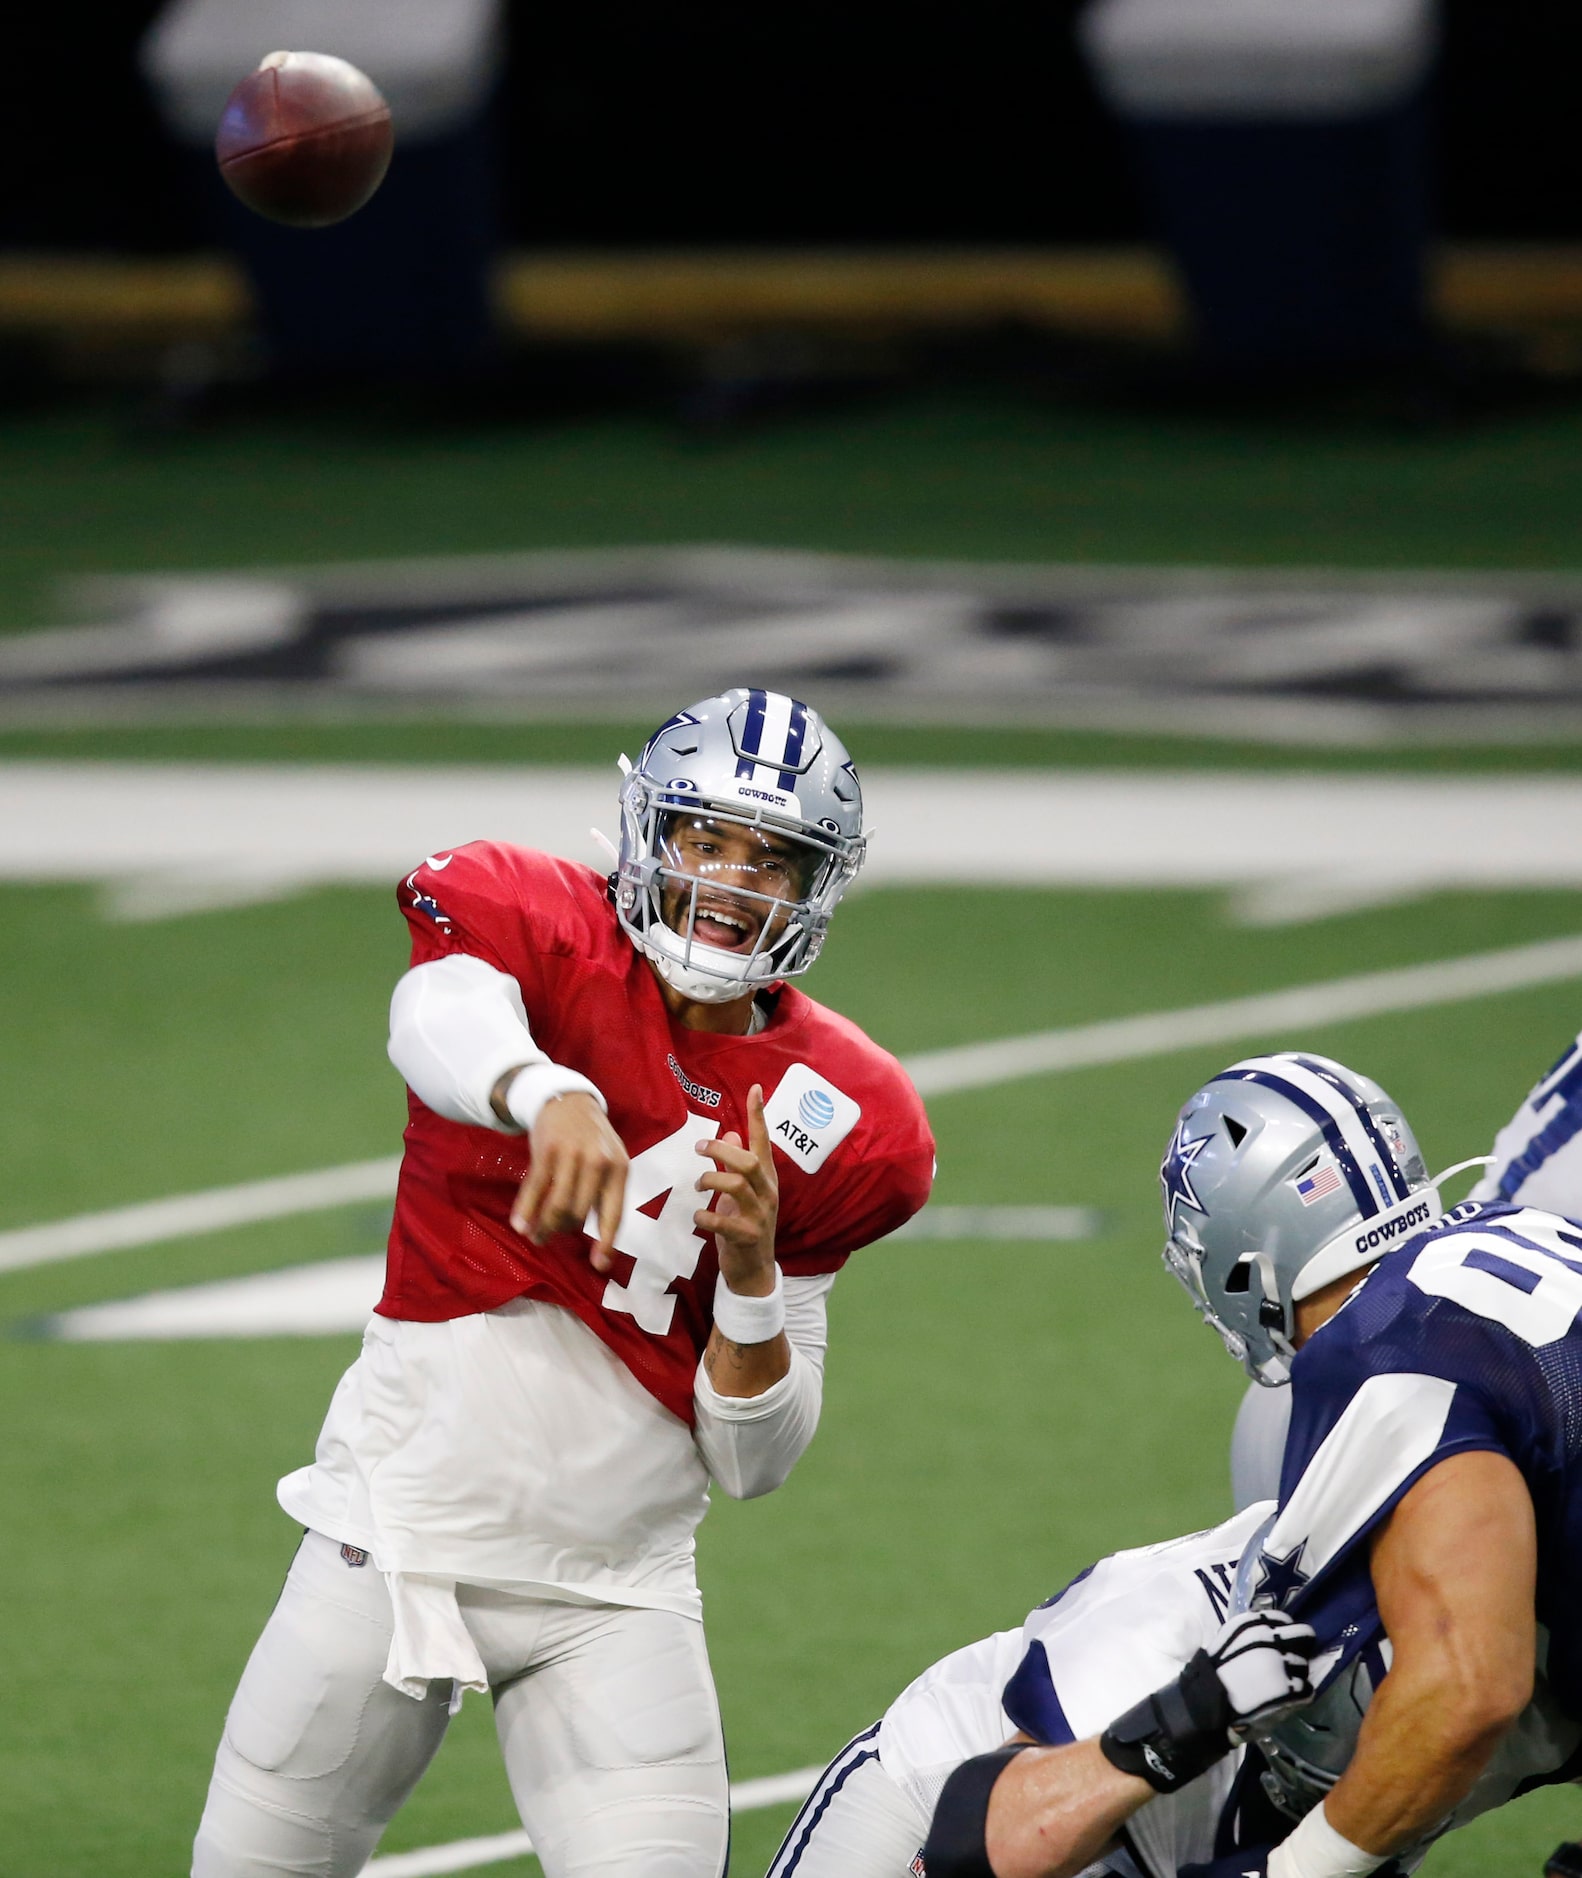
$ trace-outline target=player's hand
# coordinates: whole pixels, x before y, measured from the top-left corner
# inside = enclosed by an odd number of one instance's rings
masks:
[[[1307,1702],[1314,1695],[1309,1664],[1317,1643],[1312,1627],[1291,1621],[1281,1610],[1272,1607],[1248,1611],[1228,1619],[1207,1649],[1208,1664],[1217,1678],[1228,1706],[1230,1726],[1239,1727],[1279,1710]]]
[[[744,1295],[766,1296],[773,1292],[778,1183],[766,1121],[762,1088],[755,1084],[748,1094],[748,1143],[744,1146],[735,1132],[698,1143],[698,1153],[715,1163],[695,1182],[699,1191],[715,1195],[713,1201],[693,1215],[698,1230],[715,1234],[721,1277],[729,1289]]]
[[[1222,1758],[1251,1722],[1312,1699],[1310,1660],[1316,1645],[1314,1632],[1273,1607],[1241,1613],[1224,1623],[1208,1647],[1196,1650],[1175,1680],[1114,1719],[1100,1738],[1100,1751],[1116,1767],[1143,1780],[1162,1793],[1175,1792]]]
[[[596,1271],[609,1272],[613,1263],[614,1241],[623,1208],[628,1166],[627,1152],[599,1103],[585,1093],[571,1092],[546,1101],[531,1131],[532,1166],[512,1205],[511,1227],[537,1245],[555,1233],[582,1231],[591,1214],[597,1214],[597,1237],[589,1258]]]

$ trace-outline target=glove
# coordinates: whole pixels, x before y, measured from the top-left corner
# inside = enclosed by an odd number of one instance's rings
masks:
[[[1316,1635],[1309,1625],[1294,1622],[1273,1607],[1246,1612],[1227,1621],[1206,1653],[1232,1712],[1229,1726],[1241,1727],[1281,1709],[1306,1703],[1313,1697],[1309,1663],[1316,1649]]]
[[[1317,1643],[1310,1626],[1295,1623],[1276,1608],[1245,1612],[1226,1621],[1208,1649],[1198,1650],[1176,1678],[1112,1723],[1100,1738],[1101,1753],[1122,1771],[1141,1777],[1161,1793],[1174,1792],[1202,1773],[1231,1747],[1231,1730],[1312,1698],[1309,1662]]]

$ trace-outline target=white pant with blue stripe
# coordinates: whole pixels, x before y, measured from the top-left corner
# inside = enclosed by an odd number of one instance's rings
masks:
[[[848,1743],[827,1767],[795,1820],[770,1867],[766,1878],[908,1878],[920,1869],[919,1854],[930,1824],[913,1799],[884,1771],[878,1756],[878,1722]]]

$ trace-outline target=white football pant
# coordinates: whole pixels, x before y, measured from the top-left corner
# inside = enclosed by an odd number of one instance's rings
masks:
[[[769,1869],[767,1878],[906,1878],[913,1872],[930,1824],[909,1795],[882,1769],[877,1750],[878,1723],[850,1742],[826,1768],[786,1836]]]
[[[727,1781],[719,1714],[700,1623],[672,1613],[627,1607],[579,1605],[458,1585],[456,1602],[489,1673],[499,1737],[513,1796],[548,1878],[721,1878],[729,1839]],[[337,1542],[309,1532],[296,1556],[281,1597],[246,1667],[229,1713],[195,1846],[192,1878],[355,1878],[433,1756],[448,1722],[448,1684],[416,1702],[382,1681],[393,1630],[389,1591],[373,1564],[348,1565]]]

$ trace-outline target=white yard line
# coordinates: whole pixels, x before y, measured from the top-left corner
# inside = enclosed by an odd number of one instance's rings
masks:
[[[0,1272],[204,1234],[234,1226],[317,1211],[353,1202],[389,1199],[394,1190],[401,1157],[395,1156],[205,1191],[83,1215],[0,1234]]]
[[[1308,1027],[1452,1004],[1505,992],[1582,978],[1582,935],[1447,960],[1365,974],[1173,1011],[1153,1013],[918,1054],[903,1061],[925,1097],[988,1087],[1024,1078],[1153,1057],[1210,1044],[1229,1044],[1252,1038],[1288,1042]],[[393,1157],[182,1196],[0,1233],[0,1272],[356,1202],[386,1199],[393,1193],[399,1160]]]
[[[1236,1042],[1251,1037],[1272,1038],[1324,1024],[1440,1006],[1582,977],[1582,936],[1574,936],[1460,958],[1370,973],[1232,1000],[932,1052],[906,1063],[916,1085],[925,1096],[991,1086],[1022,1078],[1153,1057],[1203,1045]]]
[[[31,1334],[71,1342],[322,1336],[362,1332],[386,1282],[383,1250],[175,1287],[83,1306],[30,1324]],[[1095,1238],[1103,1228],[1102,1216],[1093,1209],[1071,1206],[927,1207],[892,1237],[910,1240],[1047,1243]]]
[[[888,1237],[896,1239],[1058,1241],[1096,1237],[1103,1222],[1096,1209],[1067,1205],[1006,1205],[972,1206],[930,1204]]]
[[[1441,891],[1582,888],[1582,777],[1539,773],[1472,776],[1363,773],[922,769],[864,767],[868,821],[878,830],[861,877],[862,888],[941,885],[1229,891],[1236,916],[1261,924],[1303,920]],[[96,882],[112,917],[157,920],[339,884],[391,887],[426,854],[445,852],[458,833],[488,828],[530,832],[535,848],[606,867],[589,828],[612,825],[614,767],[538,767],[67,762],[0,760],[0,875],[7,883]]]
[[[457,1841],[374,1859],[364,1870],[381,1878],[432,1878],[436,1875],[471,1870],[528,1855],[533,1849],[527,1832],[519,1831]],[[731,1811],[736,1814],[805,1800],[824,1768],[808,1767],[780,1775],[734,1783],[730,1789]]]

